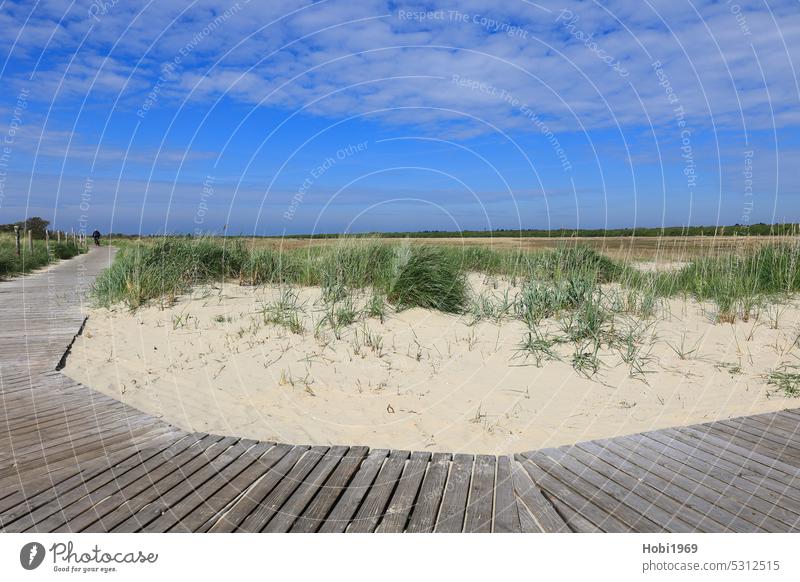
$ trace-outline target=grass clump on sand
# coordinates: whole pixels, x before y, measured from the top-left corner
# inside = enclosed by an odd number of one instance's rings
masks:
[[[25,240],[22,244],[20,256],[16,254],[16,244],[13,236],[0,236],[0,279],[2,279],[26,273],[47,265],[58,260],[72,258],[86,251],[73,242],[50,243],[48,247],[43,240],[34,240],[32,251]]]
[[[748,320],[753,314],[755,309],[767,303],[785,298],[800,289],[800,244],[767,245],[743,254],[732,254],[697,260],[676,273],[654,275],[652,283],[660,295],[667,296],[685,293],[700,301],[712,301],[717,306],[717,321],[733,323],[736,319]]]
[[[129,245],[121,248],[112,266],[98,277],[95,283],[94,294],[100,304],[106,306],[122,302],[134,309],[153,299],[164,298],[171,300],[190,289],[195,285],[226,277],[240,277],[249,257],[241,243],[227,247],[209,239],[199,240],[168,238],[149,246]]]
[[[424,307],[455,313],[463,310],[467,293],[465,274],[461,265],[454,257],[437,248],[420,247],[406,248],[360,241],[340,247],[315,250],[311,252],[300,250],[283,251],[269,250],[248,251],[240,240],[228,245],[213,239],[166,238],[151,245],[127,245],[122,247],[111,268],[99,276],[95,283],[94,295],[100,305],[107,306],[122,302],[134,309],[151,300],[163,298],[170,302],[196,285],[230,278],[246,284],[320,285],[327,303],[338,304],[337,313],[343,313],[342,305],[353,291],[371,288],[380,297],[385,297],[399,308]],[[382,317],[384,308],[376,302],[369,311]],[[347,317],[337,316],[337,320],[348,321]]]
[[[457,313],[463,310],[467,296],[467,287],[465,274],[462,265],[445,252],[433,247],[403,248],[399,256],[387,295],[389,300],[400,308],[418,307],[434,309],[450,313]]]
[[[598,285],[596,281],[583,277],[577,277],[560,281],[554,284],[533,280],[527,283],[523,288],[517,304],[517,312],[520,318],[531,326],[544,319],[553,317],[560,312],[574,310],[583,305],[590,299]]]
[[[389,245],[367,242],[358,242],[335,247],[324,252],[320,255],[321,275],[321,283],[323,287],[341,287],[359,289],[371,286],[376,287],[386,287],[391,277],[393,264],[396,254],[396,249]]]
[[[773,385],[784,392],[788,396],[800,396],[800,370],[795,366],[782,366],[781,368],[772,371],[767,378],[768,384]]]
[[[274,302],[263,306],[261,312],[263,317],[264,323],[267,323],[281,326],[296,334],[303,334],[304,328],[300,316],[304,310],[304,306],[299,303],[297,293],[289,288],[285,288],[282,292],[280,298]]]

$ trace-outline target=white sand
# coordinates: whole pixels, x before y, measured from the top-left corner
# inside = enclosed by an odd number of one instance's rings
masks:
[[[641,262],[636,262],[632,263],[632,266],[642,272],[666,272],[679,271],[691,263],[683,261],[643,261]]]
[[[645,381],[631,377],[617,350],[601,353],[604,366],[591,380],[579,375],[571,366],[572,345],[561,348],[562,361],[549,361],[538,367],[517,352],[526,327],[519,321],[482,322],[470,327],[468,318],[417,309],[389,314],[384,324],[377,319],[355,322],[336,340],[328,327],[323,334],[314,334],[314,323],[323,316],[318,289],[297,289],[305,308],[305,333],[295,334],[280,326],[263,324],[262,306],[280,295],[276,288],[205,287],[167,307],[150,306],[131,313],[124,309],[92,309],[83,335],[76,341],[64,372],[70,377],[185,429],[291,443],[364,445],[418,450],[508,453],[660,428],[796,407],[800,401],[785,397],[766,383],[765,375],[783,363],[797,363],[800,308],[795,303],[784,307],[775,330],[765,311],[757,320],[715,325],[701,305],[672,300],[652,327],[658,336],[644,347],[652,355]],[[370,347],[366,334],[382,337],[382,348]],[[683,344],[684,360],[676,353]]]

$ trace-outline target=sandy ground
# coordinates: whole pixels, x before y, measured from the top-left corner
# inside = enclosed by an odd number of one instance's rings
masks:
[[[631,263],[633,267],[643,272],[677,272],[692,263],[681,261],[666,261],[662,262],[652,261],[646,261],[642,262],[637,262]]]
[[[800,304],[783,305],[746,322],[714,324],[708,307],[676,299],[664,305],[661,315],[653,320],[643,352],[649,353],[644,376],[633,377],[617,350],[601,352],[603,366],[593,378],[582,377],[570,364],[572,345],[560,349],[561,361],[545,361],[540,368],[518,351],[527,328],[517,320],[471,324],[468,316],[454,316],[418,309],[388,314],[385,320],[365,318],[347,327],[338,339],[328,327],[315,334],[315,324],[324,316],[317,289],[296,289],[304,310],[301,334],[263,321],[263,307],[280,296],[280,289],[232,286],[201,288],[170,306],[150,306],[131,313],[124,309],[93,309],[83,334],[75,343],[64,372],[70,377],[185,429],[291,443],[364,445],[419,450],[507,453],[799,406],[800,401],[787,397],[766,383],[765,376],[783,363],[799,364]],[[486,291],[498,285],[472,276],[473,285]]]

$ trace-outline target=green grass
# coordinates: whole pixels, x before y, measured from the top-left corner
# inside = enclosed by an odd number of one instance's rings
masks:
[[[101,306],[124,303],[131,308],[136,308],[151,300],[160,299],[171,301],[196,285],[227,280],[238,281],[243,284],[284,284],[322,287],[325,300],[333,304],[341,303],[355,290],[371,289],[381,297],[385,297],[398,308],[425,307],[454,313],[463,310],[467,297],[465,273],[456,256],[443,249],[424,247],[399,248],[367,241],[350,242],[337,248],[301,249],[285,251],[260,250],[250,253],[242,240],[229,244],[213,239],[168,238],[151,245],[123,244],[112,266],[97,279],[93,294]],[[377,299],[370,309],[379,317],[384,313]],[[337,319],[346,319],[340,307]]]
[[[86,251],[72,242],[55,243],[51,242],[48,249],[43,240],[34,240],[32,252],[25,241],[22,245],[20,255],[16,255],[16,246],[13,236],[0,235],[0,280],[24,274],[61,259],[68,259]]]
[[[451,253],[439,248],[419,246],[401,248],[395,261],[394,273],[391,278],[387,294],[388,300],[400,308],[420,307],[434,309],[451,313],[457,313],[463,310],[467,297],[466,276],[462,265]]]
[[[650,281],[642,277],[636,277],[634,281],[637,285],[650,284],[658,295],[665,296],[686,294],[700,301],[711,301],[717,306],[717,319],[721,322],[734,322],[737,318],[747,321],[758,307],[781,300],[800,290],[800,246],[796,243],[767,245],[742,255],[733,254],[695,261],[677,273],[661,274],[652,277]]]
[[[520,357],[526,360],[531,357],[533,358],[536,366],[541,367],[544,361],[558,360],[559,356],[555,348],[559,342],[558,338],[542,333],[539,329],[532,327],[525,335],[519,347],[516,357]]]
[[[785,365],[776,370],[774,370],[768,375],[767,380],[768,384],[776,386],[780,390],[784,392],[787,396],[800,396],[800,372],[796,366]]]
[[[243,244],[226,246],[210,239],[202,239],[195,241],[183,239],[165,239],[151,246],[132,244],[122,246],[112,266],[98,277],[93,292],[101,304],[108,305],[123,302],[133,309],[153,299],[164,298],[170,301],[189,290],[195,285],[227,278],[241,278],[252,271],[252,256],[247,253]]]
[[[301,315],[304,310],[304,305],[299,302],[297,293],[289,288],[284,288],[281,293],[281,296],[274,302],[264,305],[261,311],[264,323],[282,326],[295,334],[303,334],[304,328],[301,319]]]
[[[610,259],[589,248],[572,246],[540,251],[498,250],[477,246],[387,245],[372,239],[350,239],[338,245],[286,250],[249,250],[243,241],[205,238],[197,239],[174,237],[145,245],[123,244],[112,267],[97,279],[94,295],[102,306],[122,302],[133,308],[155,299],[171,300],[198,284],[227,280],[256,285],[265,284],[321,286],[326,302],[338,303],[358,290],[371,290],[398,309],[421,307],[456,313],[470,311],[476,319],[500,319],[510,312],[531,326],[544,319],[574,314],[582,327],[595,328],[571,331],[578,340],[595,335],[605,321],[603,312],[625,313],[645,318],[655,315],[660,299],[683,295],[714,304],[719,322],[750,318],[757,308],[783,300],[800,289],[800,247],[796,244],[773,244],[742,253],[699,259],[677,272],[644,273]],[[505,276],[523,289],[516,297],[483,297],[470,301],[466,278],[468,271]],[[605,283],[616,283],[615,291],[607,291]]]

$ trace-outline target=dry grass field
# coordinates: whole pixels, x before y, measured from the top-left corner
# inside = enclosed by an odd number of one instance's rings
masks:
[[[441,246],[474,246],[490,248],[496,250],[521,250],[528,251],[581,246],[593,249],[615,260],[634,262],[688,262],[699,257],[716,256],[721,254],[745,252],[764,245],[786,243],[798,240],[797,236],[717,236],[711,237],[689,236],[666,237],[502,237],[429,238],[421,237],[395,238],[380,238],[380,242],[387,244],[405,244]],[[301,248],[341,246],[348,238],[275,238],[227,237],[227,240],[242,240],[255,249],[263,248],[292,250]],[[152,239],[141,239],[148,242]]]

